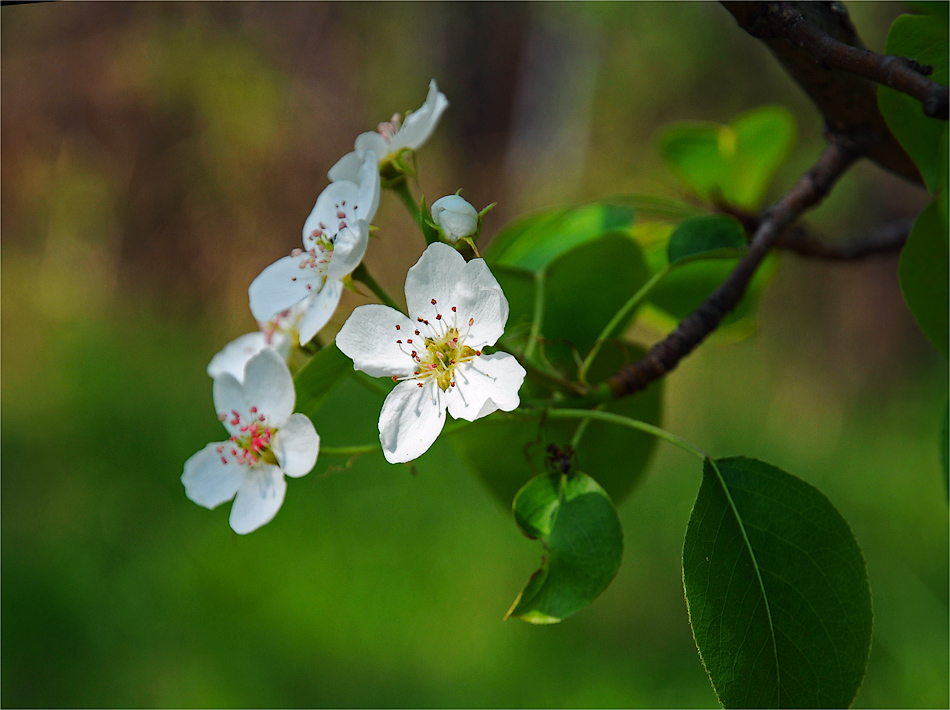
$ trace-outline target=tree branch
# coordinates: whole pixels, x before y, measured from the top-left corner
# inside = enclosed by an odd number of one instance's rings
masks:
[[[782,234],[783,230],[808,209],[818,204],[828,193],[837,180],[863,152],[865,145],[856,143],[851,137],[831,135],[829,142],[816,162],[798,181],[795,186],[766,212],[751,240],[748,253],[742,258],[728,278],[666,338],[654,345],[646,355],[638,361],[627,365],[608,380],[609,387],[615,397],[625,396],[643,389],[650,383],[662,377],[672,370],[716,328],[727,313],[739,303],[760,263]]]
[[[745,2],[723,1],[723,5],[747,32],[762,41],[808,95],[822,114],[831,132],[840,135],[847,134],[858,137],[869,146],[865,155],[881,166],[918,184],[923,184],[917,168],[889,130],[878,108],[876,85],[867,79],[868,73],[855,71],[855,57],[872,56],[876,80],[898,67],[899,63],[882,61],[888,58],[866,52],[841,2]],[[932,82],[916,72],[911,72],[909,63],[896,73],[897,88],[923,80],[929,86]],[[921,78],[910,80],[909,73],[915,74]],[[931,108],[939,111],[939,100]]]
[[[914,223],[914,219],[903,219],[879,225],[867,233],[859,236],[837,241],[827,241],[816,238],[801,227],[786,230],[776,244],[777,248],[793,252],[804,257],[840,261],[848,261],[859,260],[867,257],[899,252],[906,242]]]

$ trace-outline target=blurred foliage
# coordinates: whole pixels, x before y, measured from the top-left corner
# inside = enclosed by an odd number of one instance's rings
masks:
[[[774,198],[818,154],[820,118],[764,49],[715,4],[594,3],[584,4],[52,4],[4,6],[0,28],[3,160],[0,169],[2,400],[0,702],[7,706],[711,706],[715,701],[688,627],[679,559],[686,523],[702,474],[694,461],[665,446],[620,512],[626,552],[617,578],[594,605],[554,628],[500,621],[539,552],[443,441],[414,469],[363,456],[293,482],[278,518],[253,535],[239,539],[227,528],[227,505],[211,513],[186,501],[179,479],[183,460],[219,434],[204,367],[224,342],[252,328],[245,288],[262,267],[298,243],[302,222],[326,181],[326,171],[361,131],[418,102],[433,75],[453,103],[435,138],[420,154],[421,189],[431,201],[462,187],[472,204],[500,203],[485,219],[489,235],[520,212],[623,193],[684,197],[652,145],[658,129],[673,120],[725,121],[764,103],[781,103],[796,117],[800,138],[765,198]],[[758,337],[730,346],[708,343],[668,380],[664,404],[669,428],[716,454],[760,456],[819,487],[848,519],[866,556],[875,605],[875,639],[858,706],[940,706],[948,696],[948,556],[946,510],[934,438],[946,403],[946,366],[918,332],[900,297],[895,260],[840,267],[786,259],[762,301]],[[870,166],[857,168],[813,218],[830,235],[922,210],[927,196]],[[397,201],[384,199],[367,262],[393,293],[424,246]],[[854,20],[871,49],[879,49],[899,5],[852,5]],[[318,425],[326,446],[364,443],[375,427],[343,411]],[[363,298],[347,293],[335,325]]]

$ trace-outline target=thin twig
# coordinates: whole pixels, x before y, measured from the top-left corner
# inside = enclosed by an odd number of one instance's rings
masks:
[[[818,239],[802,228],[787,229],[775,246],[778,248],[793,252],[804,257],[840,261],[849,261],[858,260],[873,256],[890,254],[898,252],[904,247],[913,225],[914,219],[904,219],[879,225],[869,232],[858,236],[836,241],[829,241]]]
[[[748,253],[742,258],[728,278],[692,313],[667,337],[653,346],[643,358],[624,367],[608,380],[611,391],[617,397],[628,395],[641,390],[670,371],[717,327],[726,314],[739,303],[759,265],[787,226],[796,220],[803,212],[816,205],[826,196],[836,181],[860,155],[865,146],[859,145],[848,137],[832,135],[827,145],[812,168],[805,173],[791,190],[769,209],[756,230],[750,243]]]

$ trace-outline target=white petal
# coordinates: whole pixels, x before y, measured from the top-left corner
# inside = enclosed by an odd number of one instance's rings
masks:
[[[295,394],[292,377],[286,364],[276,352],[270,349],[265,349],[252,358],[246,366],[244,381],[244,399],[248,407],[257,407],[257,413],[265,416],[268,425],[280,427],[288,420],[294,408]]]
[[[338,231],[341,219],[346,219],[350,210],[344,209],[358,203],[360,193],[358,184],[354,181],[348,180],[340,180],[329,183],[318,197],[313,208],[305,221],[303,228],[303,240],[305,248],[310,248],[313,244],[312,234],[317,231],[323,232],[330,237]]]
[[[280,259],[266,268],[254,279],[249,288],[250,310],[257,321],[262,322],[270,320],[280,313],[290,308],[322,287],[322,278],[313,268],[307,267],[301,268],[300,264],[305,262],[306,254],[299,257],[289,256]]]
[[[368,152],[374,152],[380,161],[386,159],[392,149],[390,146],[389,141],[378,132],[374,131],[361,133],[355,141],[355,149],[362,162]]]
[[[373,150],[367,150],[357,180],[359,190],[354,210],[356,218],[364,220],[368,223],[374,218],[379,205],[381,189],[378,154]]]
[[[449,413],[455,418],[473,421],[498,409],[510,411],[518,407],[520,402],[518,393],[526,373],[524,369],[513,356],[507,353],[495,353],[491,355],[483,355],[456,368],[456,386],[447,390],[445,394]]]
[[[211,509],[234,497],[243,480],[242,466],[234,462],[228,463],[222,462],[221,455],[217,451],[218,446],[230,446],[230,442],[209,443],[205,448],[190,457],[184,464],[184,470],[181,480],[186,489],[186,496],[194,502],[204,507]]]
[[[397,134],[392,139],[390,150],[394,152],[405,147],[416,149],[422,146],[432,134],[449,103],[446,97],[438,89],[434,78],[430,83],[426,101],[420,109],[408,115]]]
[[[305,475],[311,471],[316,461],[319,448],[320,439],[311,421],[305,414],[295,413],[290,418],[278,431],[273,440],[272,449],[285,475],[293,477],[299,477]]]
[[[412,350],[424,351],[424,338],[414,335],[414,324],[400,312],[378,303],[357,307],[344,324],[336,338],[337,347],[354,361],[354,369],[362,371],[374,377],[393,376],[405,377],[412,374],[416,364],[411,357]]]
[[[213,399],[216,413],[230,434],[240,434],[240,427],[247,424],[250,418],[250,413],[244,399],[244,389],[240,381],[229,374],[225,373],[215,378],[213,384]],[[237,421],[233,421],[235,413],[237,414]]]
[[[348,228],[340,230],[336,236],[334,246],[328,267],[327,280],[338,280],[352,272],[359,264],[365,254],[368,244],[368,237],[369,231],[368,224],[362,220],[358,220]]]
[[[343,290],[343,283],[338,280],[334,281],[328,280],[321,291],[313,296],[309,301],[309,305],[298,325],[298,335],[300,344],[305,345],[327,324],[332,317],[340,301]]]
[[[248,534],[272,520],[281,506],[286,492],[286,481],[279,467],[265,464],[259,464],[245,470],[242,484],[237,491],[230,515],[229,521],[232,528],[237,534]]]
[[[416,381],[403,381],[393,389],[384,402],[379,421],[380,440],[386,460],[391,463],[403,463],[419,457],[430,447],[442,430],[445,420],[445,404],[442,400],[442,392],[433,379],[420,388]]]
[[[331,181],[347,180],[354,181],[358,180],[358,175],[362,162],[360,156],[355,150],[343,156],[328,172],[328,176]]]
[[[239,337],[229,343],[213,357],[207,368],[207,374],[213,378],[226,373],[239,380],[243,379],[245,365],[250,358],[264,348],[270,346],[264,333],[257,331]]]
[[[462,278],[466,263],[463,257],[451,246],[437,242],[428,246],[418,261],[407,272],[405,287],[408,311],[411,317],[433,318],[436,311],[461,305],[451,301],[457,285]],[[431,304],[432,299],[437,301],[436,305]]]

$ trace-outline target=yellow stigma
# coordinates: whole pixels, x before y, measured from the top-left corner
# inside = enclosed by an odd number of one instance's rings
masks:
[[[425,342],[426,355],[418,361],[415,376],[420,379],[435,377],[440,388],[445,391],[454,385],[455,368],[459,365],[473,359],[480,353],[470,347],[464,345],[460,340],[457,328],[451,327],[444,334],[436,338],[426,337]]]

